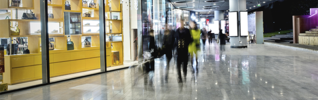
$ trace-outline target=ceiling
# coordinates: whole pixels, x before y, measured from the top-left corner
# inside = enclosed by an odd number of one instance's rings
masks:
[[[214,10],[220,10],[225,11],[229,9],[229,0],[171,0],[171,2],[175,7],[180,9],[194,11],[199,13],[203,15],[209,15],[213,16],[214,14]],[[282,1],[280,0],[246,0],[247,9],[250,10],[257,8],[257,5],[260,4],[261,6],[266,4],[271,3],[275,1]]]

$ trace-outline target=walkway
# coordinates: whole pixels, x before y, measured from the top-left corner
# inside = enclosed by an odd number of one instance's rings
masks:
[[[30,89],[6,94],[0,95],[0,100],[197,100],[283,100],[318,100],[318,64],[317,53],[291,49],[268,44],[262,45],[251,45],[246,49],[231,49],[227,44],[225,52],[219,52],[219,46],[215,45],[208,45],[204,51],[203,55],[200,55],[199,66],[199,72],[197,77],[189,73],[187,77],[187,81],[181,84],[177,83],[175,65],[173,60],[169,73],[169,78],[167,82],[165,79],[165,59],[156,59],[156,68],[152,82],[149,78],[153,75],[143,75],[138,68],[131,68],[112,72],[59,83]],[[191,71],[189,66],[189,72]]]

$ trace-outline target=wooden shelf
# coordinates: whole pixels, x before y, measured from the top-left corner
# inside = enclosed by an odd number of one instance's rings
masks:
[[[119,43],[123,41],[121,41],[109,41],[112,43]]]
[[[88,9],[95,10],[99,10],[99,8],[94,8],[86,7],[82,7],[82,9]]]
[[[58,8],[56,7],[61,8],[63,7],[63,5],[57,4],[48,4],[48,6],[54,7]]]
[[[121,33],[105,33],[108,34],[123,34]]]
[[[83,27],[99,27],[99,25],[83,25]]]
[[[76,12],[81,13],[83,11],[77,10],[64,10],[64,12]]]
[[[88,36],[99,35],[99,33],[83,33],[82,36]]]
[[[82,17],[83,20],[99,20],[99,18],[97,17]]]
[[[35,9],[32,7],[10,7],[7,9]]]
[[[49,18],[48,21],[55,22],[63,22],[65,20],[63,18],[57,19],[53,19],[55,18],[51,19],[53,18]]]
[[[109,19],[105,19],[108,21],[123,21],[121,19],[119,20]]]
[[[5,20],[14,21],[41,21],[38,19],[7,19]]]

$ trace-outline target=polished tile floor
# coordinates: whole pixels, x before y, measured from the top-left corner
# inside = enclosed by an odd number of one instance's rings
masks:
[[[143,74],[139,67],[130,68],[78,79],[68,81],[30,89],[4,94],[0,94],[0,100],[318,100],[318,54],[316,53],[265,44],[257,44],[249,45],[249,48],[239,49],[229,48],[229,45],[226,46],[226,51],[220,51],[217,44],[206,45],[199,56],[199,70],[197,74],[190,73],[191,69],[189,64],[188,71],[187,80],[181,84],[177,82],[176,70],[174,61],[171,62],[171,67],[168,73],[169,76],[167,80],[165,79],[166,71],[165,56],[161,59],[156,59],[155,73]]]

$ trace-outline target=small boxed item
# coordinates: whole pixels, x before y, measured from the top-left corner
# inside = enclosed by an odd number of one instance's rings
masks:
[[[112,52],[113,56],[113,63],[114,65],[118,65],[119,63],[119,51],[114,51]]]
[[[0,84],[0,92],[7,91],[8,89],[8,84],[4,83],[5,84]]]

